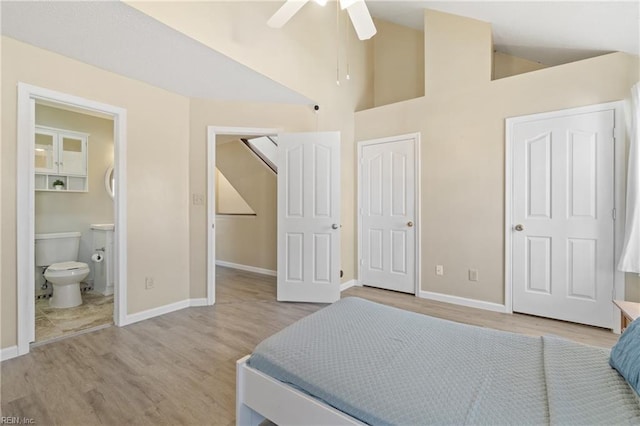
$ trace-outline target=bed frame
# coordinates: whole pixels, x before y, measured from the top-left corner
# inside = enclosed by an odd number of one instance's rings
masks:
[[[253,426],[258,425],[266,418],[280,426],[292,425],[365,425],[362,422],[332,407],[301,391],[248,366],[247,361],[250,354],[236,361],[236,425],[243,426]]]

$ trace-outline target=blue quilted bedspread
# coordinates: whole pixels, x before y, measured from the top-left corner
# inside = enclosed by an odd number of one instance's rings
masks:
[[[346,298],[299,321],[260,343],[249,360],[249,365],[281,381],[292,385],[363,422],[376,425],[480,424],[640,424],[640,408],[633,392],[617,372],[608,366],[608,351],[553,338],[532,337],[455,323],[393,308],[356,298]]]

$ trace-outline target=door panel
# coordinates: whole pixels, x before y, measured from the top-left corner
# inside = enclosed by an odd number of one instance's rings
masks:
[[[573,297],[584,298],[592,301],[596,300],[597,287],[596,270],[597,261],[596,240],[590,239],[568,239],[568,289],[567,293],[568,297]]]
[[[547,133],[527,141],[528,155],[528,159],[527,170],[528,174],[527,179],[530,184],[527,203],[528,207],[528,217],[533,217],[550,218],[551,206],[551,161],[550,157],[551,153],[551,134]]]
[[[60,136],[60,142],[61,146],[59,164],[59,171],[61,174],[85,176],[87,173],[87,167],[86,142],[78,137],[61,133]]]
[[[584,114],[518,123],[514,126],[513,153],[512,249],[513,311],[610,328],[614,325],[611,304],[614,278],[614,145],[613,135],[614,111],[603,111]],[[523,225],[519,232],[514,225]]]
[[[58,153],[56,149],[56,134],[53,132],[49,132],[43,129],[36,129],[35,136],[35,172],[48,173],[58,173]]]
[[[340,263],[340,232],[339,228],[340,208],[340,136],[338,132],[283,134],[278,135],[278,257],[277,300],[282,301],[296,301],[325,303],[337,301],[340,296]]]
[[[526,259],[527,263],[527,270],[529,271],[527,283],[527,287],[528,291],[546,294],[550,294],[551,288],[551,239],[546,237],[528,237],[528,255]]]
[[[415,294],[415,227],[413,227],[415,207],[415,139],[399,139],[399,140],[362,146],[361,153],[360,198],[361,248],[360,282],[365,285]]]

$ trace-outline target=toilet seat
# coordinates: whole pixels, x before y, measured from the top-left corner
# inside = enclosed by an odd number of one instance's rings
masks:
[[[90,270],[87,264],[81,262],[70,261],[66,262],[61,262],[50,265],[44,272],[44,277],[52,284],[53,292],[52,296],[49,300],[49,305],[54,308],[69,308],[81,305],[82,301],[80,286],[80,282],[89,275]]]
[[[71,261],[67,262],[62,262],[53,264],[48,267],[45,272],[45,277],[66,277],[85,274],[89,272],[89,267],[86,263],[80,262]]]
[[[68,261],[66,262],[54,263],[47,268],[47,270],[52,271],[62,271],[78,269],[83,268],[87,268],[88,266],[86,263],[74,261]]]

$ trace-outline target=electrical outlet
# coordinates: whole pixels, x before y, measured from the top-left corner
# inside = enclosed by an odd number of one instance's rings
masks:
[[[152,277],[145,277],[145,289],[150,290],[148,289],[153,289],[155,286],[154,278]]]
[[[477,282],[479,279],[478,269],[469,269],[469,281],[472,281]]]
[[[193,194],[192,195],[192,201],[193,205],[204,205],[204,195],[199,193],[195,193]]]
[[[444,274],[444,269],[443,265],[436,265],[436,275],[441,276],[445,275]]]

